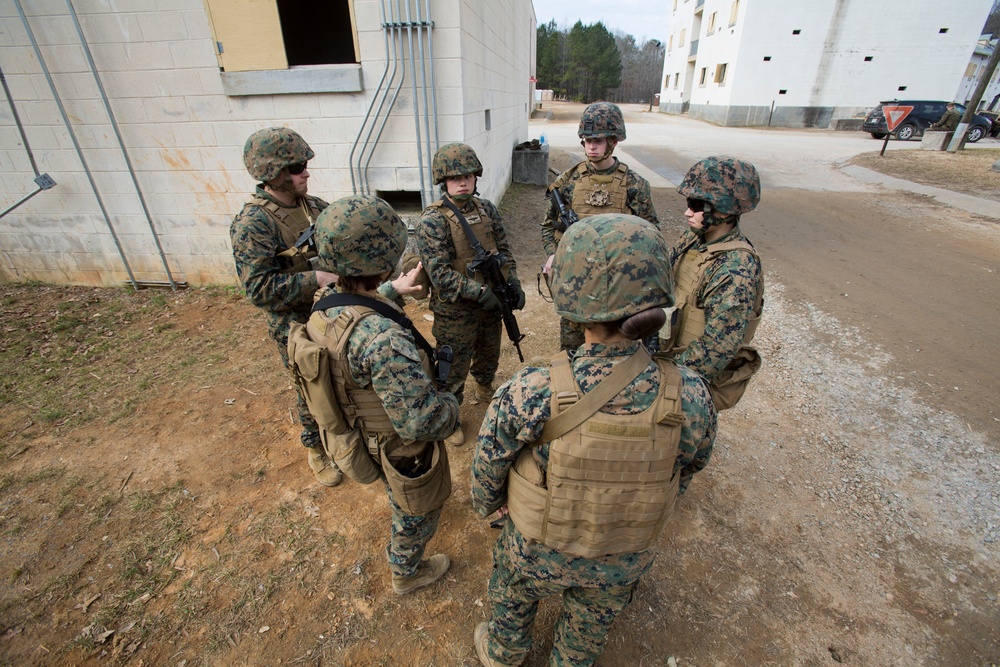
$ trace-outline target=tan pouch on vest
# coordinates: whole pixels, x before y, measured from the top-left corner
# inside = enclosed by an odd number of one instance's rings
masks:
[[[342,472],[355,482],[362,484],[369,484],[380,478],[382,472],[372,455],[359,428],[346,433],[337,435],[321,429],[320,435],[328,455]]]
[[[383,471],[396,503],[410,516],[422,516],[443,506],[452,489],[447,450],[442,441],[422,443],[431,449],[429,453],[426,448],[420,455],[424,456],[431,455],[430,468],[415,477],[409,475],[399,468],[404,468],[414,460],[412,456],[399,456],[399,450],[405,447],[397,439],[395,448],[391,442],[381,448],[381,462]]]
[[[744,346],[738,352],[733,361],[708,385],[717,411],[729,409],[736,405],[743,395],[753,375],[757,373],[762,365],[761,357],[754,347]]]
[[[320,428],[334,434],[345,433],[350,429],[335,397],[332,381],[330,357],[326,347],[312,341],[309,337],[304,324],[293,322],[290,326],[288,340],[288,358],[293,375],[310,411]]]

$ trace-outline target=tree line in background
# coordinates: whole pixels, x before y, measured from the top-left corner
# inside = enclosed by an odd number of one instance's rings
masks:
[[[537,28],[536,88],[553,90],[556,96],[586,103],[601,100],[616,102],[648,102],[659,89],[665,55],[664,45],[657,40],[648,40],[640,47],[633,36],[617,32],[613,36],[601,22],[585,26],[579,21],[568,31],[557,28],[554,20]]]

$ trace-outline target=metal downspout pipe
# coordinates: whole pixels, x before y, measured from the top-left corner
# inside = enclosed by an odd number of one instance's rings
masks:
[[[152,235],[172,291],[177,291],[177,285],[173,278],[166,258],[136,174],[104,87],[100,77],[90,49],[71,0],[66,0],[67,6],[71,14],[89,65],[101,95],[102,100],[116,137]]]
[[[433,46],[433,21],[431,20],[430,5],[430,0],[425,0],[425,13],[428,28],[427,32],[428,52],[428,56],[430,64],[430,86],[434,124],[434,140],[433,145],[436,150],[440,145],[438,131],[438,112],[436,98],[435,65]]]
[[[138,285],[111,221],[79,142],[57,90],[21,4],[21,0],[13,0],[32,45],[37,59],[44,74],[64,122],[86,174],[113,239],[133,287],[137,291]]]
[[[427,149],[426,162],[430,170],[432,163],[433,149],[430,142],[426,64],[423,47],[422,32],[423,24],[421,20],[419,0],[416,3],[416,23],[412,19],[410,13],[410,0],[405,0],[406,7],[407,34],[408,38],[411,63],[414,119],[420,177],[422,205],[425,207],[434,200],[433,191],[433,175],[424,173],[424,145]],[[419,102],[417,95],[417,82],[416,67],[417,61],[414,57],[413,38],[413,28],[416,28],[416,39],[420,61],[421,88],[424,111],[424,130],[426,134],[425,138],[421,137]],[[425,175],[429,177],[425,187]]]

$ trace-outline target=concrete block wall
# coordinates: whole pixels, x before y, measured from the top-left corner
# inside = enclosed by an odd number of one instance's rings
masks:
[[[226,96],[203,0],[134,0],[126,5],[98,0],[73,0],[75,8],[150,214],[146,217],[65,0],[21,0],[21,4],[93,178],[92,187],[13,0],[0,0],[0,62],[38,170],[53,177],[57,187],[39,193],[0,219],[0,279],[100,285],[122,284],[129,278],[108,226],[113,226],[136,280],[162,282],[167,277],[150,227],[155,228],[174,279],[192,284],[234,284],[228,226],[255,186],[241,162],[245,138],[258,129],[281,124],[301,132],[317,154],[310,164],[310,192],[329,201],[352,193],[350,151],[384,69],[384,39],[377,0],[355,0],[363,92]],[[479,187],[484,196],[499,200],[510,181],[510,148],[525,138],[530,101],[528,64],[516,53],[535,40],[531,0],[505,0],[504,12],[483,16],[477,4],[456,0],[432,0],[440,142],[465,140],[482,152],[489,176]],[[420,191],[409,61],[405,61],[406,81],[369,165],[368,181],[374,191]],[[0,98],[0,212],[35,190],[34,173],[7,101]],[[472,121],[491,110],[491,130],[476,127]],[[108,214],[102,213],[95,188]]]

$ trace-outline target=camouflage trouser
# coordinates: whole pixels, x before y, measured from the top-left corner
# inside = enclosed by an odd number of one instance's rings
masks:
[[[584,344],[584,335],[582,325],[563,318],[560,318],[560,350],[572,351]]]
[[[436,532],[442,510],[440,508],[422,516],[409,515],[402,510],[394,499],[391,489],[386,482],[385,486],[392,513],[392,520],[390,542],[386,549],[389,564],[392,574],[407,577],[414,575],[421,561],[427,544]]]
[[[317,447],[322,448],[318,425],[310,412],[307,404],[293,377],[292,380],[296,387],[297,401],[297,408],[299,421],[303,429],[300,435],[300,440],[305,447]],[[277,346],[285,368],[289,368],[287,345],[289,330],[288,324],[271,330],[270,333]]]
[[[526,657],[532,645],[532,628],[541,599],[561,594],[563,599],[563,611],[555,625],[552,649],[549,660],[550,667],[568,665],[583,667],[592,665],[603,652],[607,635],[616,617],[630,602],[638,580],[624,584],[612,584],[595,579],[593,587],[570,585],[560,580],[561,562],[533,563],[536,573],[516,569],[503,545],[505,536],[502,535],[493,548],[494,569],[489,582],[488,592],[491,614],[489,626],[488,652],[491,658],[507,665],[519,665]]]
[[[470,372],[475,380],[481,384],[488,385],[493,382],[498,367],[502,332],[502,320],[497,312],[484,312],[476,302],[461,299],[458,303],[434,303],[434,320],[432,332],[438,346],[450,345],[455,356],[448,378],[449,390],[457,397],[460,405],[463,401],[465,381]]]

